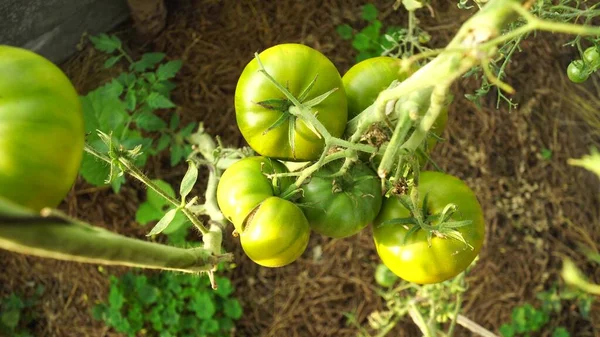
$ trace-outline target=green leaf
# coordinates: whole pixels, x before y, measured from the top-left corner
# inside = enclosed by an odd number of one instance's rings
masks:
[[[97,320],[104,320],[105,318],[105,316],[108,310],[108,308],[105,303],[101,303],[96,305],[95,305],[92,310],[92,317]]]
[[[157,92],[153,92],[147,97],[146,101],[149,107],[153,109],[163,109],[172,108],[176,106],[170,99]]]
[[[175,61],[170,61],[166,63],[159,66],[156,72],[157,79],[160,81],[169,79],[174,77],[181,68],[182,66],[182,61],[180,60],[173,60]]]
[[[362,7],[362,17],[364,20],[371,21],[375,20],[377,17],[378,11],[376,7],[372,4],[367,4]]]
[[[139,224],[144,225],[148,224],[149,222],[157,220],[161,218],[163,214],[162,210],[158,209],[154,207],[148,202],[143,202],[139,207],[135,215],[135,219]]]
[[[180,119],[177,113],[173,113],[171,116],[171,118],[169,124],[169,129],[173,131],[175,131],[179,125],[180,123]]]
[[[160,291],[155,287],[151,285],[145,284],[138,287],[137,288],[137,293],[139,301],[146,306],[152,304],[156,302],[160,293]]]
[[[122,57],[122,55],[118,55],[109,58],[105,61],[103,67],[106,68],[110,68],[116,64]]]
[[[578,299],[577,303],[579,311],[583,318],[589,320],[590,318],[590,314],[592,306],[594,299],[594,297],[586,294]]]
[[[166,55],[163,53],[147,53],[142,55],[142,58],[138,61],[133,63],[130,67],[133,70],[137,72],[142,72],[153,67],[164,59]]]
[[[111,310],[120,310],[122,307],[125,301],[125,299],[123,295],[120,290],[116,287],[111,287],[109,294],[109,298],[108,300],[110,307]]]
[[[190,308],[196,315],[200,319],[208,319],[212,318],[216,311],[215,303],[208,292],[196,292],[192,297],[190,301]]]
[[[369,47],[372,48],[378,47],[374,44],[379,40],[382,23],[378,20],[374,20],[370,25],[361,30],[362,31],[358,34],[362,34],[368,38],[369,42]]]
[[[191,191],[195,184],[197,180],[198,176],[198,169],[193,161],[189,161],[188,168],[187,172],[182,180],[180,187],[180,195],[183,201],[185,200]]]
[[[325,93],[318,96],[306,102],[304,102],[304,105],[308,107],[313,107],[321,103],[325,100],[332,94],[339,89],[337,88],[333,88]]]
[[[95,136],[95,130],[98,129],[105,132],[112,132],[115,134],[120,134],[124,128],[129,115],[126,111],[125,103],[120,99],[124,86],[114,79],[112,82],[97,89],[89,93],[82,100],[84,111],[84,115],[86,119],[85,126],[86,133],[91,133]]]
[[[132,111],[130,112],[134,111],[137,105],[137,99],[135,90],[128,90],[125,97],[125,103],[127,110]]]
[[[185,138],[191,135],[197,125],[197,123],[193,122],[191,122],[180,131],[179,133],[181,136],[181,137]]]
[[[570,333],[563,327],[557,327],[553,332],[551,336],[552,337],[570,337]]]
[[[170,164],[173,167],[179,163],[184,157],[184,150],[183,146],[176,144],[172,144],[170,148],[171,152]]]
[[[360,62],[367,59],[379,56],[379,53],[375,52],[373,52],[367,49],[368,50],[361,50],[357,56],[356,57],[357,62]]]
[[[103,186],[107,184],[105,182],[108,177],[110,173],[110,167],[106,162],[102,161],[87,153],[84,153],[80,168],[79,173],[87,182],[95,186]]]
[[[144,324],[145,317],[143,313],[142,308],[138,303],[133,303],[129,309],[127,313],[127,319],[129,322],[131,331],[136,332],[140,331],[143,328]]]
[[[156,148],[157,152],[160,152],[167,148],[171,142],[171,137],[169,134],[165,133],[163,133],[159,139]]]
[[[343,40],[348,40],[352,39],[353,34],[353,30],[351,26],[347,24],[343,24],[338,26],[337,25],[336,30],[337,32]]]
[[[201,331],[208,334],[213,334],[218,331],[219,331],[219,322],[213,319],[208,319],[203,321],[202,322],[200,326],[200,331]]]
[[[500,333],[502,337],[514,337],[515,335],[515,329],[512,325],[506,324],[502,324],[499,330]]]
[[[119,38],[113,35],[110,36],[106,34],[100,34],[96,36],[90,36],[90,40],[94,45],[95,49],[108,53],[112,53],[116,50],[121,48],[122,44]]]
[[[234,290],[230,280],[228,278],[222,277],[218,277],[216,278],[217,290],[214,291],[217,295],[223,298],[227,298],[233,291]]]
[[[356,50],[361,51],[369,50],[370,49],[371,41],[368,36],[362,33],[359,33],[354,36],[353,42],[352,40],[352,45]]]
[[[151,189],[147,189],[147,201],[156,208],[165,211],[172,205],[168,201],[159,194]],[[167,195],[173,198],[175,198],[176,195],[174,190],[169,183],[162,180],[153,180],[151,181]]]
[[[150,236],[158,234],[162,232],[173,220],[176,214],[177,210],[178,209],[171,209],[166,213],[154,227],[146,236]]]
[[[227,316],[235,320],[239,319],[242,315],[243,311],[241,306],[238,300],[233,298],[234,299],[226,299],[223,304],[223,310],[226,316]]]
[[[402,0],[402,3],[406,9],[406,10],[411,11],[415,11],[413,10],[419,9],[423,7],[423,3],[419,0]]]
[[[164,129],[168,126],[163,120],[150,111],[146,110],[136,116],[135,121],[136,124],[140,129],[148,131],[159,131]]]
[[[235,326],[233,321],[231,318],[227,317],[222,317],[218,319],[221,330],[227,332],[231,331]]]
[[[1,315],[0,320],[2,324],[10,329],[13,329],[17,327],[20,319],[20,310],[16,309],[12,309],[12,310],[5,311],[1,313]]]

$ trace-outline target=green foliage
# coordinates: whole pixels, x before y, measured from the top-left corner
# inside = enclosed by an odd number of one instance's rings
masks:
[[[97,134],[96,130],[109,134],[127,151],[141,145],[141,152],[133,164],[143,168],[149,156],[155,155],[168,148],[171,154],[171,165],[175,166],[191,152],[190,147],[183,140],[192,133],[195,123],[191,123],[185,126],[180,126],[180,119],[176,113],[172,113],[168,124],[156,114],[156,110],[174,108],[175,104],[171,100],[170,95],[175,86],[171,80],[181,68],[182,62],[178,60],[165,62],[165,53],[146,53],[136,62],[123,50],[121,41],[117,37],[102,34],[90,39],[98,50],[111,54],[117,53],[105,62],[104,67],[112,67],[125,58],[129,63],[129,71],[124,72],[106,84],[90,92],[81,98],[86,125],[87,144],[104,154],[108,149]],[[110,176],[111,167],[85,153],[80,172],[86,181],[97,186],[111,183],[116,193],[124,181],[124,176]]]
[[[594,298],[594,297],[580,290],[572,288],[566,288],[560,291],[558,290],[557,286],[553,286],[550,290],[539,293],[536,296],[540,303],[539,308],[527,303],[514,308],[511,315],[511,321],[502,325],[499,330],[502,337],[526,337],[538,335],[540,332],[549,330],[547,326],[551,319],[553,314],[559,314],[562,310],[564,305],[563,301],[575,302],[583,319],[588,319]],[[557,327],[552,330],[552,337],[570,337],[569,332],[563,327]]]
[[[362,13],[361,18],[367,22],[367,26],[355,33],[353,28],[346,23],[335,28],[342,39],[352,41],[352,45],[358,52],[356,59],[357,62],[370,58],[380,56],[387,50],[393,47],[394,43],[393,36],[398,34],[402,29],[398,27],[388,27],[384,33],[382,22],[377,19],[378,11],[376,7],[372,4],[367,4],[362,7]]]
[[[551,160],[552,158],[553,153],[551,149],[550,149],[545,148],[541,149],[541,155],[544,160]]]
[[[0,334],[15,337],[33,337],[33,334],[29,330],[28,325],[33,322],[35,317],[30,313],[28,309],[36,305],[36,304],[44,290],[44,286],[38,285],[35,290],[34,294],[30,297],[26,298],[22,298],[19,294],[13,293],[1,299],[0,300]]]
[[[103,321],[118,332],[131,336],[141,335],[160,336],[198,336],[229,337],[234,326],[234,322],[242,316],[242,308],[238,300],[232,296],[234,289],[229,279],[222,277],[216,277],[217,290],[212,290],[208,277],[189,274],[162,273],[149,276],[136,274],[129,272],[119,278],[111,276],[110,281],[111,285],[107,301],[96,305],[92,313],[94,318]]]
[[[541,19],[564,23],[581,23],[590,25],[595,18],[600,17],[600,4],[588,5],[586,1],[574,0],[537,0],[532,2],[531,13]],[[521,51],[521,42],[528,38],[532,33],[525,33],[508,40],[499,46],[496,58],[490,60],[488,67],[492,74],[499,80],[504,80],[506,76],[506,70],[514,54]],[[494,87],[497,93],[496,108],[499,108],[502,103],[508,104],[509,109],[516,108],[517,104],[485,76],[482,76],[482,67],[477,67],[468,72],[464,77],[473,76],[481,79],[482,85],[473,93],[464,96],[480,106],[483,98]],[[458,7],[462,9],[473,9],[472,3],[479,7],[488,1],[472,0],[458,0]],[[577,48],[582,58],[586,59],[582,45],[582,36],[577,36],[565,45]],[[592,64],[588,62],[583,62],[582,72],[586,76],[600,69],[600,64]],[[525,25],[526,21],[522,18],[511,23],[507,28],[504,33],[513,31]],[[587,38],[592,47],[600,45],[600,38]]]
[[[169,212],[176,209],[165,199],[160,195],[151,189],[147,189],[147,200],[141,204],[140,204],[135,216],[137,222],[144,226],[151,222],[160,220]],[[177,211],[167,227],[162,230],[162,233],[167,234],[169,238],[169,242],[175,244],[181,243],[181,241],[187,232],[187,228],[191,227],[191,223],[189,220],[181,211]],[[167,182],[160,180],[153,180],[152,182],[160,188],[164,192],[171,197],[175,198],[175,194],[174,190]]]

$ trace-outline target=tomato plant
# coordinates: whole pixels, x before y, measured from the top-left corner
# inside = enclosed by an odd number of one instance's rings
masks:
[[[241,231],[243,223],[252,210],[267,198],[278,194],[282,188],[286,188],[290,183],[289,179],[284,178],[273,181],[266,176],[266,174],[279,173],[287,172],[287,168],[281,163],[273,159],[262,157],[248,157],[238,161],[228,168],[223,174],[219,182],[217,189],[217,201],[223,215],[231,222],[232,222],[237,230]]]
[[[361,163],[354,164],[347,173],[341,176],[331,177],[341,168],[341,161],[336,161],[320,169],[303,188],[303,196],[299,200],[311,227],[317,233],[335,238],[343,238],[356,234],[374,220],[380,210],[382,199],[381,184],[375,173],[365,165]]]
[[[310,228],[308,222],[301,209],[290,201],[276,197],[269,197],[261,203],[255,211],[248,218],[240,235],[240,241],[243,249],[247,256],[256,263],[268,267],[279,267],[287,265],[300,257],[307,247],[310,235]]]
[[[569,63],[567,70],[567,75],[570,80],[575,83],[581,83],[585,82],[588,78],[589,76],[586,72],[585,65],[582,60],[576,60]]]
[[[384,56],[377,57],[370,58],[356,64],[347,71],[342,78],[343,83],[348,100],[348,119],[355,117],[374,102],[381,91],[386,89],[394,80],[403,81],[411,74],[401,70],[401,60],[392,57]]]
[[[408,281],[421,284],[438,283],[454,277],[467,268],[479,253],[484,239],[484,221],[481,207],[473,191],[460,179],[443,173],[429,172],[421,172],[418,188],[419,202],[424,204],[414,208],[424,211],[421,215],[422,219],[429,219],[434,235],[429,238],[427,231],[421,228],[411,231],[411,225],[397,219],[406,219],[415,216],[403,201],[398,197],[392,197],[384,200],[381,211],[374,223],[374,240],[377,251],[384,264],[400,277]],[[436,223],[449,204],[453,204],[457,207],[447,224],[458,221],[471,221],[468,225],[462,225],[453,229],[461,235],[463,239],[458,239],[455,232],[446,232]]]
[[[260,65],[255,57],[244,69],[238,81],[235,93],[235,107],[237,124],[243,136],[250,146],[261,155],[280,159],[304,161],[317,159],[325,146],[321,136],[291,111],[296,107],[260,70]],[[299,102],[311,105],[312,111],[333,137],[342,136],[347,119],[347,105],[346,96],[340,75],[333,63],[321,53],[309,47],[298,44],[282,44],[270,48],[260,53],[259,57],[266,71],[278,82],[285,86]],[[319,97],[333,90],[322,102]]]
[[[0,46],[0,113],[0,195],[16,203],[38,211],[45,207],[56,207],[69,191],[77,176],[83,154],[84,140],[84,124],[82,110],[77,92],[65,74],[55,65],[41,56],[23,49],[7,46]]]

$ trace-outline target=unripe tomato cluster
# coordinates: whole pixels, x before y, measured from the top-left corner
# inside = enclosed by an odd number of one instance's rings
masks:
[[[575,60],[570,63],[567,68],[567,75],[570,80],[575,83],[582,83],[586,81],[592,73],[597,72],[600,68],[600,52],[597,46],[593,46],[586,49],[583,54],[583,59]]]
[[[269,267],[284,266],[298,259],[306,249],[311,231],[333,238],[344,238],[358,233],[370,224],[374,224],[374,240],[377,250],[385,265],[397,275],[412,282],[423,283],[439,282],[457,275],[469,265],[480,251],[484,232],[481,208],[471,190],[459,179],[441,173],[423,172],[419,187],[421,194],[430,196],[422,200],[424,211],[438,212],[450,202],[458,206],[457,220],[472,220],[472,224],[458,229],[465,241],[437,237],[429,241],[418,231],[408,237],[406,225],[380,225],[390,219],[407,217],[411,214],[396,197],[384,198],[381,180],[369,166],[360,160],[342,170],[342,160],[334,161],[323,166],[302,185],[296,187],[295,180],[282,162],[315,162],[324,150],[324,140],[316,129],[293,111],[300,105],[308,105],[311,112],[333,137],[342,137],[348,120],[354,118],[373,103],[381,91],[386,89],[394,80],[402,81],[410,75],[402,71],[399,60],[389,57],[379,57],[366,60],[352,67],[342,78],[332,62],[316,50],[300,44],[282,44],[267,49],[245,67],[237,84],[235,96],[236,122],[244,138],[259,156],[245,158],[230,166],[221,177],[217,191],[217,201],[224,215],[234,226],[246,255],[256,263]],[[444,109],[432,130],[438,137],[430,137],[423,146],[424,152],[432,149],[445,126],[448,112]],[[286,96],[279,86],[285,88],[293,97]]]

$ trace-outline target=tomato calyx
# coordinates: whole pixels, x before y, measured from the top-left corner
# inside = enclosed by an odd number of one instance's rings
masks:
[[[396,225],[404,226],[408,231],[404,238],[403,244],[406,244],[409,237],[418,231],[423,230],[427,232],[427,238],[429,246],[431,247],[431,241],[434,235],[439,238],[446,239],[453,239],[462,242],[472,250],[474,247],[466,241],[457,228],[468,226],[472,224],[472,220],[453,220],[453,215],[458,212],[458,207],[452,203],[447,204],[441,212],[433,214],[429,211],[428,202],[428,194],[426,194],[420,207],[406,196],[396,196],[401,204],[412,213],[410,217],[390,219],[381,223],[378,227]]]
[[[288,139],[294,159],[295,157],[295,137],[297,121],[298,118],[303,119],[301,109],[308,109],[312,114],[312,108],[321,103],[339,88],[334,88],[312,99],[306,101],[318,78],[318,73],[298,97],[294,97],[289,91],[287,87],[284,87],[268,74],[263,68],[261,71],[267,78],[273,82],[276,86],[287,98],[281,98],[269,99],[255,103],[264,108],[280,112],[281,116],[261,134],[264,135],[287,122],[289,124],[288,129]],[[318,131],[315,126],[308,121],[303,120],[308,128],[321,140],[322,136]],[[313,115],[318,116],[318,110]]]

